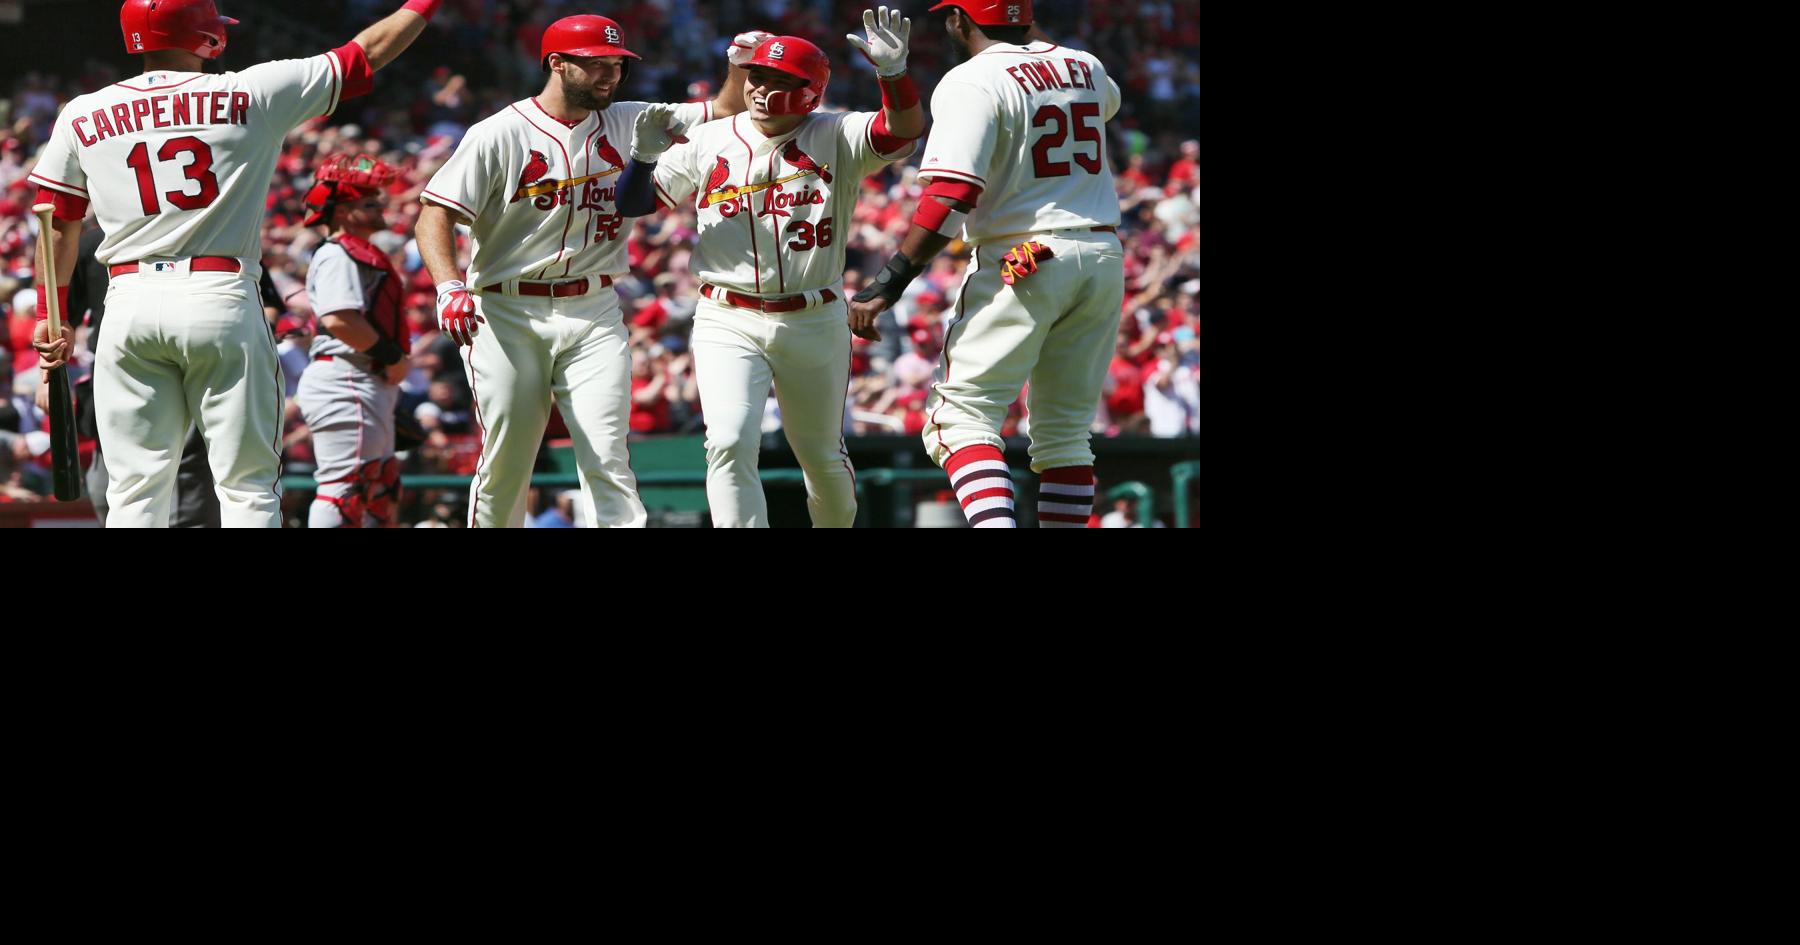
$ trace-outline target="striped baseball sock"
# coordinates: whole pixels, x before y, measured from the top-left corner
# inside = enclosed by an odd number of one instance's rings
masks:
[[[1038,504],[1038,519],[1041,528],[1085,528],[1092,513],[1095,493],[1095,482],[1092,466],[1075,466],[1046,470],[1041,476]]]
[[[1008,467],[1000,450],[986,445],[962,448],[950,456],[944,467],[968,521],[973,528],[1017,528],[1014,489]]]

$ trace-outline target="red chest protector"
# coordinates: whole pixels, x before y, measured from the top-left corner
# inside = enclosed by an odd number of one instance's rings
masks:
[[[365,317],[384,337],[392,339],[406,352],[410,353],[410,334],[404,318],[402,278],[386,254],[369,242],[349,234],[343,234],[330,240],[339,245],[357,263],[382,273]]]

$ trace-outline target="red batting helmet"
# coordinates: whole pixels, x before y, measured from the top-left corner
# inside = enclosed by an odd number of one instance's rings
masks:
[[[960,8],[975,24],[985,26],[1006,26],[1029,25],[1033,22],[1032,0],[944,0],[930,8],[930,12],[950,7]]]
[[[774,69],[803,79],[808,83],[800,91],[778,92],[768,95],[767,111],[772,115],[804,114],[819,107],[830,76],[829,60],[821,49],[807,40],[794,36],[776,36],[765,40],[755,49],[750,60],[744,64],[746,68],[758,66]]]
[[[558,20],[547,27],[541,43],[540,64],[548,72],[548,56],[553,53],[583,57],[618,56],[641,59],[639,55],[625,48],[622,29],[618,23],[610,18],[594,15],[575,15]]]
[[[227,45],[226,27],[236,25],[240,21],[219,15],[212,0],[126,0],[120,11],[120,22],[127,52],[133,54],[165,49],[177,49],[195,54],[204,59],[217,59]]]
[[[323,224],[330,225],[333,212],[339,201],[361,199],[377,193],[396,178],[396,169],[368,155],[335,155],[321,164],[315,178],[315,183],[304,199],[307,214],[302,223],[307,226]]]

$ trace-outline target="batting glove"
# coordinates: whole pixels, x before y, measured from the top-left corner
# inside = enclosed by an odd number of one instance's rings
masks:
[[[437,315],[439,328],[460,346],[470,346],[478,331],[478,323],[485,320],[476,314],[474,301],[465,284],[457,279],[438,284]]]
[[[635,121],[634,136],[631,152],[632,159],[642,163],[654,163],[674,144],[687,140],[681,133],[686,129],[679,123],[672,123],[676,106],[669,104],[651,104],[640,113]]]
[[[902,16],[899,10],[881,6],[878,11],[865,10],[862,17],[868,39],[847,33],[847,40],[857,48],[875,65],[878,76],[886,78],[896,77],[906,72],[906,62],[911,25],[910,19]]]
[[[750,60],[756,48],[764,41],[773,37],[772,33],[759,29],[737,34],[727,52],[728,61],[733,66],[741,66]]]

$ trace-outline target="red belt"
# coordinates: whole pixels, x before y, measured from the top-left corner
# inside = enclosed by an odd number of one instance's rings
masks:
[[[609,276],[602,275],[570,281],[546,283],[542,282],[521,282],[517,284],[517,294],[527,296],[544,296],[560,298],[582,295],[589,291],[591,281],[597,281],[597,288],[603,288],[613,284],[613,279]],[[486,287],[480,291],[498,293],[503,292],[503,284],[497,283]]]
[[[1103,226],[1096,226],[1091,228],[1091,231],[1096,232],[1104,232],[1117,233],[1117,226],[1105,225]]]
[[[760,299],[730,291],[711,284],[702,284],[701,293],[710,299],[730,304],[737,307],[759,310],[766,313],[777,313],[791,311],[809,307],[809,303],[804,295],[799,295],[768,299]],[[829,303],[838,297],[830,290],[821,290],[819,304]]]
[[[326,354],[313,357],[313,362],[328,361],[332,361],[335,359],[333,355]]]
[[[242,272],[241,264],[236,258],[207,256],[190,258],[189,272]],[[111,266],[108,271],[111,277],[138,273],[140,264],[136,261]]]

